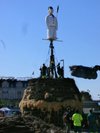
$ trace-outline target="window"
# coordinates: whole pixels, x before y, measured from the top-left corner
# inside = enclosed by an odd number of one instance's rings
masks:
[[[2,88],[8,88],[9,87],[9,83],[7,81],[3,81],[2,84]]]
[[[22,82],[18,82],[20,81],[16,82],[16,87],[20,88],[24,86],[23,85]]]
[[[17,98],[21,98],[22,96],[22,95],[21,91],[18,91],[17,94]]]

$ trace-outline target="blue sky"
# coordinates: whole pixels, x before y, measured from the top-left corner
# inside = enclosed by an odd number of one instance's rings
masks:
[[[75,80],[76,84],[80,91],[85,91],[90,90],[90,94],[91,94],[93,99],[99,99],[98,94],[100,94],[100,73],[98,70],[98,78],[94,80],[83,79],[81,78],[72,77],[70,73],[69,66],[74,65],[81,65],[88,66],[92,67],[96,65],[100,65],[100,58],[99,60],[100,54],[100,0],[60,0],[20,0],[0,0],[0,76],[28,77],[32,77],[32,72],[34,71],[34,77],[39,77],[40,72],[39,70],[40,66],[44,63],[49,64],[49,53],[48,55],[49,47],[49,42],[41,39],[46,38],[46,30],[45,17],[48,13],[48,6],[53,6],[54,10],[54,14],[56,15],[56,9],[59,4],[58,23],[59,25],[57,33],[58,38],[64,42],[54,42],[55,50],[55,58],[57,63],[62,59],[64,59],[65,67],[65,77],[69,77]]]

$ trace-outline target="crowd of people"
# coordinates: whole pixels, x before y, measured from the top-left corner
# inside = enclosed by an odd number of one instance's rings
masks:
[[[62,108],[60,110],[56,111],[53,109],[50,111],[48,111],[45,107],[43,110],[35,108],[31,110],[28,109],[28,112],[32,113],[31,114],[36,116],[40,118],[48,123],[51,123],[55,125],[56,126],[60,127],[66,131],[66,133],[70,133],[70,131],[74,131],[74,133],[82,133],[82,131],[84,131],[88,133],[100,133],[100,115],[96,116],[92,109],[91,108],[88,114],[86,114],[83,112],[76,109],[74,109],[70,107],[69,106],[65,108],[65,107],[62,106]]]
[[[56,77],[60,78],[64,78],[64,70],[63,66],[61,67],[59,62],[55,68],[49,67],[47,67],[44,63],[41,68],[40,66],[40,77],[43,78],[53,78],[51,77],[55,74],[53,73],[56,73]],[[56,72],[57,70],[57,74]]]
[[[90,111],[88,115],[87,114],[86,119],[83,114],[78,111],[80,110],[76,110],[70,117],[70,112],[65,112],[63,116],[63,121],[66,132],[66,133],[70,133],[71,128],[72,130],[71,121],[72,123],[74,132],[77,133],[82,133],[82,131],[85,127],[88,133],[99,133],[100,131],[100,127],[99,123],[100,124],[98,120],[100,119],[100,118],[98,119],[95,114],[94,114],[92,109],[90,109]]]

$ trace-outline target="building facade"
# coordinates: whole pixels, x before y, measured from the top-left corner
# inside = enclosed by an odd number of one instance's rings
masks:
[[[6,99],[11,100],[20,100],[22,98],[24,90],[28,85],[28,78],[27,80],[25,79],[18,79],[7,77],[9,78],[0,78],[0,100],[8,100]]]

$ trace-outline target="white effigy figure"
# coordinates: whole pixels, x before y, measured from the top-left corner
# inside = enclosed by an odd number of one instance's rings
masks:
[[[52,40],[56,40],[57,39],[57,35],[56,32],[58,28],[58,24],[57,19],[53,14],[53,7],[49,6],[51,7],[48,7],[48,11],[49,15],[47,16],[46,17],[47,33],[47,39]]]

